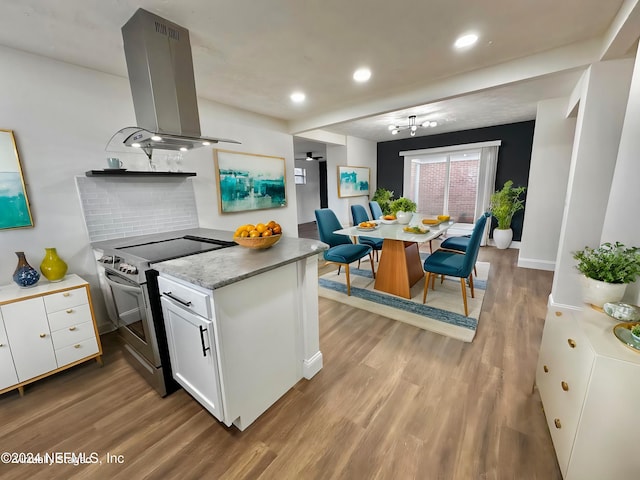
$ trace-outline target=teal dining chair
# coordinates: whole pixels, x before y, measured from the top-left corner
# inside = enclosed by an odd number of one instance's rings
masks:
[[[369,201],[369,206],[372,216],[374,220],[380,219],[383,215],[382,209],[377,201]]]
[[[464,309],[465,316],[468,316],[468,307],[467,300],[466,281],[468,280],[470,289],[471,297],[475,297],[474,293],[473,278],[471,274],[476,262],[482,237],[487,219],[486,213],[477,220],[465,251],[463,252],[452,250],[439,249],[434,252],[424,261],[425,281],[423,296],[423,305],[426,301],[429,284],[438,275],[443,275],[456,277],[460,278]]]
[[[375,270],[371,247],[367,245],[353,243],[348,236],[332,233],[342,227],[335,214],[331,209],[317,209],[315,213],[320,240],[329,245],[329,249],[323,252],[324,259],[328,262],[339,264],[338,274],[339,274],[341,265],[345,267],[347,293],[350,297],[350,275],[349,264],[359,260],[368,255],[369,257],[373,276],[375,279]]]
[[[376,260],[379,260],[378,253],[382,248],[384,240],[382,238],[359,236],[358,239],[358,243],[370,246],[376,255]],[[352,205],[351,208],[352,217],[354,226],[356,226],[360,223],[370,221],[369,217],[365,209],[362,205]]]
[[[453,250],[461,253],[465,253],[470,241],[471,235],[465,235],[463,236],[458,236],[450,237],[442,241],[440,245],[440,248],[449,250]],[[485,212],[483,215],[487,218],[491,216],[491,212]],[[474,272],[477,277],[477,273],[474,265]],[[481,221],[480,217],[477,221]]]

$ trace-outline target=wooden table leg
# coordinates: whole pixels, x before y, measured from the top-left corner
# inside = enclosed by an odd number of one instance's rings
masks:
[[[410,288],[424,276],[420,259],[418,244],[414,242],[405,242],[401,240],[384,239],[381,257],[376,275],[375,289],[406,298],[411,298]]]

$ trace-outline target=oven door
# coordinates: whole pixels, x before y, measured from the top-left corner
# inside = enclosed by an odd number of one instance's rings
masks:
[[[157,343],[146,285],[140,285],[128,279],[109,271],[105,270],[105,279],[111,290],[116,310],[118,331],[125,342],[157,368],[161,366]]]

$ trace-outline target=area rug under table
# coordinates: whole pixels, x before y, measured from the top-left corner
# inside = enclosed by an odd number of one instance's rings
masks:
[[[443,284],[438,277],[435,283],[435,290],[429,290],[426,304],[422,303],[424,279],[415,284],[411,289],[412,299],[407,299],[375,290],[371,270],[364,264],[361,269],[351,267],[351,296],[346,295],[346,276],[343,268],[340,274],[336,270],[319,277],[319,295],[354,307],[368,311],[427,330],[470,343],[475,336],[486,287],[490,264],[485,262],[477,262],[477,274],[474,278],[475,298],[471,298],[469,288],[467,292],[469,315],[465,317],[459,278],[445,277]]]

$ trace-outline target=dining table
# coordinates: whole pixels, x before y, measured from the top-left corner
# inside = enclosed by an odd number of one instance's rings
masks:
[[[374,228],[362,228],[357,225],[337,230],[332,233],[358,237],[383,238],[383,244],[374,284],[375,289],[406,298],[411,298],[410,288],[425,276],[419,252],[419,244],[429,242],[443,235],[455,222],[451,219],[434,225],[423,225],[421,221],[407,225],[397,223],[383,223],[380,219],[368,223],[376,223]],[[404,227],[414,227],[415,226],[424,229],[424,233],[407,232]]]

